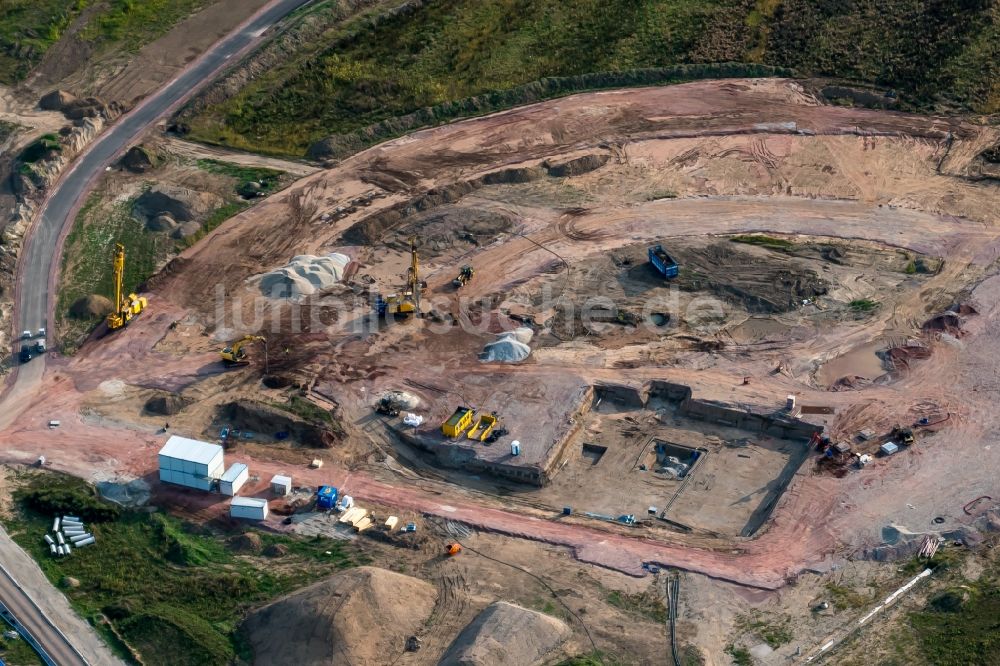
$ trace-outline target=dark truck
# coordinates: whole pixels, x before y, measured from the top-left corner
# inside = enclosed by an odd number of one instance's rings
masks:
[[[662,246],[658,244],[649,248],[648,253],[649,260],[656,270],[660,273],[667,279],[677,278],[679,271],[679,267],[676,261],[666,252]]]
[[[33,348],[27,344],[22,345],[20,350],[19,359],[21,363],[26,363],[30,361],[33,357]]]

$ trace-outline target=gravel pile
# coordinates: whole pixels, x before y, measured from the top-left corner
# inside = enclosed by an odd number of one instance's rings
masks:
[[[511,331],[500,334],[496,340],[486,345],[479,357],[482,362],[490,362],[517,363],[526,359],[531,354],[531,349],[528,344],[533,336],[532,328],[522,327]]]
[[[329,288],[339,283],[350,260],[346,255],[335,253],[324,256],[304,255],[295,256],[286,266],[260,276],[259,287],[263,295],[278,298],[294,298],[311,295]]]

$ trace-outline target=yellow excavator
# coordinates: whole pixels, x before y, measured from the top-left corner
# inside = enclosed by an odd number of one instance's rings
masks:
[[[222,362],[229,366],[250,364],[249,358],[244,348],[248,343],[257,342],[263,343],[265,351],[265,362],[267,351],[267,341],[264,336],[246,335],[220,351]]]
[[[415,237],[410,237],[411,264],[407,273],[406,290],[401,293],[388,295],[384,299],[380,294],[376,301],[376,311],[379,316],[390,316],[403,317],[413,314],[420,315],[420,290],[424,285],[419,278],[419,268]]]
[[[124,245],[116,243],[113,261],[113,272],[114,294],[113,303],[115,310],[107,317],[107,325],[110,330],[117,330],[127,325],[131,320],[142,312],[147,305],[147,298],[138,296],[134,293],[129,293],[126,298],[123,294],[123,281],[125,257]]]

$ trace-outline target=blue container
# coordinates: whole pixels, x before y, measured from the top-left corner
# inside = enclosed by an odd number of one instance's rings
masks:
[[[668,279],[676,278],[679,273],[679,266],[676,261],[667,253],[661,245],[656,245],[648,248],[648,256],[650,262],[658,272]]]
[[[336,487],[330,486],[320,486],[317,492],[317,497],[316,504],[318,508],[334,509],[338,496],[338,491]]]

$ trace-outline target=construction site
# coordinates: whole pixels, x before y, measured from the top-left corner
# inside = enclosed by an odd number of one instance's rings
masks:
[[[351,514],[375,533],[391,512],[389,534],[433,516],[488,533],[526,538],[569,550],[577,560],[636,578],[669,566],[753,590],[778,590],[801,577],[820,576],[882,543],[883,525],[904,523],[922,534],[939,515],[951,527],[977,517],[960,509],[974,496],[989,495],[996,450],[982,444],[992,436],[997,279],[996,179],[983,175],[984,152],[1000,140],[996,128],[950,119],[826,105],[791,79],[748,79],[577,95],[415,132],[311,172],[228,220],[165,262],[137,295],[121,290],[121,256],[115,255],[114,311],[73,356],[49,355],[43,421],[33,409],[3,424],[9,458],[31,463],[41,455],[61,470],[86,477],[145,479],[159,500],[199,523],[224,520],[229,504],[156,480],[155,457],[171,434],[215,444],[240,463],[222,482],[232,484],[250,466],[243,496],[270,499],[259,519],[272,530],[336,536],[343,529],[315,512],[311,488],[338,487],[380,515]],[[832,622],[806,627],[771,659],[790,657],[832,629]],[[728,638],[722,630],[690,626],[718,654]],[[273,479],[288,475],[300,490],[272,495]],[[422,588],[412,593],[429,616],[434,595]],[[282,609],[270,607],[251,622],[278,622]],[[975,456],[991,461],[971,471],[965,461]]]

